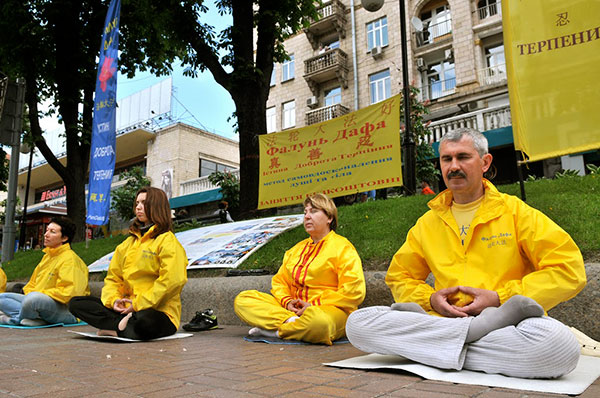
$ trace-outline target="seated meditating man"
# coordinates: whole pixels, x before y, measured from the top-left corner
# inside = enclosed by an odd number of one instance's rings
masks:
[[[552,307],[575,296],[586,284],[586,275],[581,253],[569,235],[545,215],[513,196],[501,193],[482,175],[490,167],[492,159],[486,138],[477,131],[464,128],[448,133],[440,140],[440,165],[447,189],[429,202],[430,210],[420,218],[408,234],[406,241],[393,257],[385,279],[396,301],[390,308],[381,306],[364,308],[350,315],[347,325],[347,336],[354,346],[365,352],[398,355],[420,363],[445,369],[466,369],[526,378],[555,378],[570,372],[576,367],[579,357],[580,347],[570,330],[560,322],[544,315]],[[431,272],[435,278],[435,289],[424,281]]]
[[[90,294],[88,283],[88,270],[86,265],[76,253],[71,249],[70,244],[75,234],[76,227],[72,221],[65,217],[56,217],[51,220],[44,235],[45,255],[35,269],[29,281],[22,289],[25,294],[11,293],[0,293],[0,323],[13,325],[34,326],[59,323],[72,324],[77,322],[77,318],[69,312],[67,305],[72,297]]]
[[[337,225],[337,209],[333,201],[323,194],[315,194],[304,200],[304,229],[310,235],[285,253],[282,265],[272,280],[271,295],[254,290],[241,292],[234,301],[234,309],[239,318],[253,327],[249,332],[250,335],[300,340],[312,343],[320,343],[329,345],[345,335],[345,325],[349,314],[357,309],[364,299],[366,291],[365,282],[360,258],[353,245],[345,238],[335,233]]]

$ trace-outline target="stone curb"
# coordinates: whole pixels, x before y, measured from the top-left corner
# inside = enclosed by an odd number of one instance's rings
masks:
[[[182,324],[192,319],[196,311],[201,311],[207,308],[213,309],[220,325],[243,325],[233,310],[233,300],[242,290],[258,290],[264,292],[269,292],[272,275],[260,276],[221,277],[209,278],[190,278],[182,292]],[[549,315],[559,320],[569,326],[575,327],[595,340],[600,340],[600,282],[600,263],[591,263],[586,265],[588,282],[585,288],[574,298],[557,306],[549,311]],[[393,301],[391,293],[385,282],[385,272],[379,271],[365,272],[367,287],[367,295],[361,307],[377,305],[390,305]],[[90,282],[91,294],[99,297],[104,282]],[[428,283],[433,283],[428,278]]]

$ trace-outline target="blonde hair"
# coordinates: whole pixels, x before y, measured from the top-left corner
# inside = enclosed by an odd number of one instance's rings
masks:
[[[327,217],[332,219],[329,226],[331,230],[335,231],[337,227],[338,221],[338,215],[337,208],[333,200],[324,194],[320,193],[316,193],[307,197],[304,202],[304,207],[310,204],[312,208],[318,209],[323,211],[327,216]]]

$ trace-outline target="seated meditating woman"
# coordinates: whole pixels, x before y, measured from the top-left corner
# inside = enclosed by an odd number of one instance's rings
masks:
[[[9,292],[0,294],[0,323],[12,325],[35,326],[60,323],[69,324],[77,323],[77,319],[68,311],[67,304],[72,297],[89,294],[87,266],[71,248],[70,243],[75,236],[76,228],[75,224],[67,217],[52,218],[46,229],[44,236],[44,256],[33,272],[28,283],[23,288],[23,294]]]
[[[365,282],[360,258],[354,246],[345,238],[335,233],[337,225],[337,210],[333,201],[323,194],[315,194],[304,200],[304,228],[310,237],[300,242],[286,252],[281,267],[272,280],[271,295],[254,290],[241,292],[234,301],[234,309],[239,318],[253,327],[249,332],[250,335],[300,340],[312,343],[320,343],[330,345],[336,340],[344,336],[346,320],[364,299],[366,291]]]
[[[188,261],[184,250],[172,231],[171,212],[166,194],[160,188],[146,187],[138,190],[134,207],[135,218],[129,230],[130,236],[117,247],[111,260],[100,299],[95,297],[74,297],[69,304],[69,310],[76,316],[91,325],[99,329],[98,334],[123,337],[139,340],[148,340],[174,334],[179,327],[181,312],[180,293],[187,280],[186,268]]]

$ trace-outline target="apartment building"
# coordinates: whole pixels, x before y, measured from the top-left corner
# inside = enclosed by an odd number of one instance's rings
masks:
[[[420,89],[421,100],[430,103],[430,114],[425,118],[431,121],[429,141],[435,145],[443,134],[463,125],[485,132],[495,159],[490,178],[499,183],[515,181],[517,177],[516,160],[513,143],[502,30],[501,0],[410,0],[405,2],[408,43],[408,74],[412,85]],[[360,1],[332,0],[323,3],[319,10],[321,18],[284,43],[291,60],[275,65],[271,81],[271,90],[267,105],[267,131],[271,132],[300,127],[328,120],[383,100],[402,91],[402,69],[400,35],[399,4],[395,1],[386,1],[381,9],[371,13],[360,6]],[[561,167],[561,159],[530,164],[527,174],[554,175],[553,171]]]

